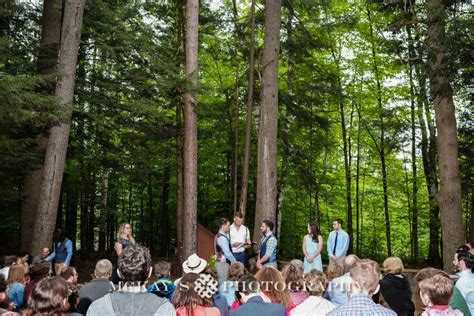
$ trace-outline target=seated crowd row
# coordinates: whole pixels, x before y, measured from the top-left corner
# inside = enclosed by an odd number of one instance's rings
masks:
[[[141,315],[246,316],[352,315],[415,315],[415,305],[412,299],[412,289],[408,280],[402,275],[404,263],[397,257],[387,258],[383,264],[385,277],[381,278],[379,265],[374,261],[350,255],[344,259],[342,271],[337,265],[326,274],[315,269],[303,276],[303,263],[297,259],[284,266],[281,272],[273,267],[263,267],[255,275],[249,274],[240,262],[231,264],[227,279],[218,283],[214,269],[194,253],[183,264],[183,276],[173,282],[170,275],[171,264],[161,260],[153,266],[149,250],[141,245],[130,245],[120,254],[117,270],[122,282],[115,284],[109,281],[112,275],[112,263],[106,258],[97,262],[93,280],[82,286],[77,285],[78,272],[72,266],[65,269],[57,276],[51,276],[51,263],[47,261],[37,262],[26,275],[31,275],[31,280],[25,280],[25,268],[21,261],[9,267],[7,280],[0,280],[0,315],[15,315],[19,312],[26,315],[56,314],[61,315]],[[425,307],[420,315],[472,315],[474,304],[474,285],[473,258],[466,246],[461,246],[456,253],[454,263],[459,271],[456,286],[451,276],[441,270],[430,268],[421,269],[415,277],[420,297]]]

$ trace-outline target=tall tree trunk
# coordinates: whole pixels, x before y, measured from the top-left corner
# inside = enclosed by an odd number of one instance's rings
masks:
[[[42,27],[38,61],[38,73],[46,75],[55,74],[57,65],[61,33],[62,7],[62,0],[45,0],[43,7]],[[23,183],[23,198],[21,212],[21,227],[20,248],[30,253],[35,253],[39,250],[33,247],[33,236],[31,233],[31,228],[35,224],[41,186],[41,179],[43,172],[41,165],[26,174]],[[45,150],[48,142],[47,135],[42,132],[37,137],[36,144],[40,150]],[[48,89],[48,94],[54,94],[54,80],[52,84]]]
[[[89,204],[89,210],[87,220],[88,220],[87,229],[87,252],[89,253],[94,251],[95,235],[94,226],[95,228],[95,217],[96,195],[96,177],[94,172],[89,172],[89,178],[91,179],[90,183]]]
[[[150,250],[154,250],[155,238],[154,224],[156,220],[155,219],[153,208],[153,197],[152,180],[152,176],[148,175],[147,193],[148,197],[148,224],[151,225],[151,231],[148,231],[148,235],[147,242],[150,248]]]
[[[439,158],[440,190],[436,196],[441,212],[443,247],[443,266],[445,270],[450,269],[456,248],[464,242],[461,201],[461,183],[459,175],[457,128],[456,123],[455,110],[450,82],[448,63],[446,52],[447,48],[445,40],[446,9],[443,0],[427,0],[426,5],[428,21],[428,35],[427,39],[430,86],[430,95],[434,105],[438,138],[437,146]]]
[[[418,111],[417,112],[421,133],[421,149],[424,175],[426,180],[430,211],[429,216],[429,244],[428,261],[437,267],[441,262],[441,258],[439,248],[440,248],[439,225],[439,207],[435,197],[438,190],[438,182],[436,166],[437,155],[436,140],[436,130],[431,117],[426,88],[426,78],[424,73],[420,68],[419,64],[416,64],[415,71],[418,83],[419,89],[417,96]],[[422,58],[421,53],[419,53],[418,58]],[[426,119],[423,117],[425,112]]]
[[[344,103],[341,98],[340,105],[340,113],[342,133],[343,143],[344,164],[346,185],[346,196],[347,218],[347,224],[348,232],[350,240],[348,252],[353,254],[353,223],[352,214],[351,181],[350,158],[349,147],[347,133],[346,129],[346,125],[344,111]]]
[[[474,186],[471,190],[471,202],[470,219],[469,238],[469,242],[473,243],[474,241]]]
[[[183,118],[183,112],[182,95],[180,90],[176,89],[175,97],[174,101],[176,106],[176,185],[176,195],[175,199],[176,203],[176,253],[179,264],[184,261],[183,246],[184,200],[184,191],[183,187],[184,183],[183,174],[183,128],[182,124]],[[176,69],[178,70],[182,67],[183,59],[183,53],[185,39],[183,38],[184,28],[184,0],[176,0],[176,12],[177,18],[176,29],[177,57],[175,63]],[[179,266],[178,264],[178,272],[180,272]]]
[[[64,19],[62,27],[61,40],[61,44],[58,67],[59,75],[55,93],[60,98],[60,103],[64,110],[62,117],[58,118],[57,124],[50,128],[48,143],[46,150],[44,161],[40,195],[37,217],[32,230],[33,249],[39,249],[45,245],[51,244],[58,204],[64,168],[69,135],[74,93],[76,65],[81,34],[84,6],[85,0],[66,0],[64,10]]]
[[[99,240],[98,249],[99,253],[104,254],[106,249],[106,237],[107,229],[108,207],[108,189],[109,173],[107,169],[104,169],[102,177],[101,198],[101,205],[99,221]]]
[[[163,184],[162,201],[161,218],[160,222],[161,226],[160,233],[161,231],[160,242],[160,257],[167,257],[169,248],[169,209],[168,205],[169,201],[170,185],[170,177],[171,175],[170,166],[167,162],[163,175]]]
[[[360,258],[361,252],[361,244],[360,242],[361,238],[360,229],[360,220],[359,222],[360,217],[359,194],[359,189],[360,167],[360,122],[361,116],[360,118],[360,113],[358,113],[358,119],[357,142],[357,151],[356,174],[356,253]]]
[[[259,227],[262,221],[266,219],[275,222],[276,213],[277,177],[277,140],[278,118],[278,66],[280,39],[281,9],[281,0],[266,0],[265,9],[265,27],[264,44],[262,64],[263,69],[262,82],[262,92],[259,122],[258,153],[258,171],[256,204],[255,223],[255,227]],[[257,240],[260,235],[259,229],[254,229],[254,239]]]
[[[240,201],[239,210],[243,215],[245,217],[247,206],[248,185],[249,179],[250,153],[252,128],[252,117],[254,97],[254,78],[255,58],[254,54],[255,46],[255,0],[252,0],[250,12],[251,28],[249,59],[249,66],[248,70],[249,74],[247,97],[247,110],[246,108],[247,115],[246,122],[245,143],[243,167]]]
[[[410,90],[411,114],[411,150],[412,172],[412,200],[411,223],[412,239],[413,259],[414,263],[418,263],[418,255],[419,251],[418,244],[418,211],[417,202],[418,188],[417,175],[416,152],[416,131],[415,122],[416,118],[415,95],[415,88],[413,78],[413,66],[414,65],[410,64],[409,69]]]
[[[386,151],[385,144],[385,125],[384,118],[385,116],[382,98],[382,88],[380,80],[380,73],[378,67],[377,57],[375,45],[375,38],[371,13],[368,5],[367,8],[371,41],[371,50],[373,61],[373,69],[376,81],[377,89],[377,100],[380,113],[379,115],[380,131],[380,135],[378,149],[381,165],[382,176],[383,192],[383,199],[386,231],[387,253],[388,257],[392,255],[391,242],[391,235],[389,211],[388,198],[388,192],[387,173],[385,151]]]
[[[184,139],[183,156],[184,160],[183,164],[184,168],[184,216],[186,219],[183,226],[183,255],[186,257],[196,252],[197,241],[197,237],[196,233],[197,229],[197,168],[197,107],[196,92],[198,81],[198,32],[199,0],[187,0],[186,7],[186,73],[188,85],[185,95],[184,116]]]

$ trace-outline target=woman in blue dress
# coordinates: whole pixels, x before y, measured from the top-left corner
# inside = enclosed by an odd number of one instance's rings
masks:
[[[323,246],[323,239],[321,235],[320,231],[317,225],[313,220],[308,225],[308,235],[305,235],[303,242],[304,264],[304,275],[314,269],[323,272],[321,253]]]
[[[123,250],[130,245],[135,244],[135,239],[133,238],[131,225],[128,223],[122,223],[119,227],[119,231],[116,242],[115,242],[114,246],[117,256],[119,257]],[[113,269],[112,274],[112,283],[118,284],[121,280],[121,279],[117,272],[118,266],[118,258],[117,259],[117,262]]]

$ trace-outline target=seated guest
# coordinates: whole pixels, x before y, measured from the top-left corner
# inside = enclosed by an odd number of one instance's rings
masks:
[[[344,275],[344,268],[338,265],[332,265],[327,268],[327,273],[328,281],[330,282],[334,279],[340,277]]]
[[[244,276],[245,270],[244,265],[240,262],[236,262],[231,264],[229,271],[229,276],[228,280],[220,284],[219,289],[220,294],[224,297],[227,301],[228,306],[232,306],[236,300],[235,298],[236,282],[237,281]]]
[[[79,288],[77,284],[78,278],[78,273],[74,267],[67,267],[61,271],[60,276],[66,281],[68,289],[68,298],[69,306],[68,313],[73,313],[78,312],[77,308],[79,301]]]
[[[348,301],[348,291],[350,286],[351,280],[350,271],[352,267],[355,263],[359,261],[358,257],[354,255],[349,255],[345,257],[343,263],[344,275],[333,279],[330,284],[327,291],[329,300],[333,303],[338,306],[344,304]]]
[[[16,264],[18,257],[16,256],[5,256],[4,259],[4,265],[2,269],[0,269],[0,278],[2,278],[6,281],[8,278],[9,274],[9,270],[12,265]]]
[[[328,316],[332,315],[337,316],[369,315],[388,316],[396,316],[395,312],[380,305],[375,303],[372,299],[372,296],[378,292],[380,287],[379,284],[380,273],[378,263],[371,260],[366,259],[354,263],[350,271],[351,282],[350,289],[350,297],[347,303],[339,306],[327,314]]]
[[[285,308],[287,315],[294,306],[288,293],[288,290],[285,285],[285,282],[282,275],[280,271],[275,268],[271,266],[267,266],[257,272],[256,276],[255,276],[259,284],[264,295],[265,295],[274,303],[282,304]]]
[[[0,315],[6,316],[19,315],[16,313],[11,311],[12,308],[9,302],[9,300],[7,292],[7,285],[6,281],[2,280],[0,280]]]
[[[221,314],[218,308],[214,307],[211,297],[198,293],[196,287],[196,282],[199,278],[199,275],[194,273],[189,273],[184,275],[177,288],[173,296],[173,303],[176,308],[176,316],[183,316],[191,315],[196,316],[220,316]]]
[[[454,309],[462,312],[464,316],[470,316],[471,314],[468,307],[466,302],[459,290],[455,286],[453,293],[453,297],[452,297],[449,305]],[[449,274],[441,270],[430,267],[421,269],[416,275],[415,278],[417,285],[423,280],[427,279],[435,275],[439,274],[447,278],[450,278]]]
[[[422,280],[418,284],[420,291],[420,296],[421,300],[426,307],[426,308],[421,315],[424,316],[438,315],[453,316],[462,316],[463,314],[461,311],[452,309],[448,304],[453,293],[454,285],[453,280],[445,275],[441,274],[436,274]]]
[[[41,279],[33,290],[28,300],[25,312],[26,315],[65,315],[69,305],[67,300],[68,296],[68,289],[65,280],[59,277],[48,277]]]
[[[297,267],[290,263],[283,268],[282,273],[289,295],[293,305],[296,306],[303,302],[308,296],[308,293],[304,289],[304,282],[303,275]]]
[[[42,261],[46,261],[46,259],[49,255],[50,254],[50,250],[48,247],[44,247],[39,255],[36,255],[34,258],[33,256],[32,265],[33,266]]]
[[[51,269],[51,265],[48,261],[44,261],[38,263],[31,268],[31,280],[25,287],[24,293],[24,297],[23,301],[26,306],[26,304],[28,299],[31,293],[39,281],[44,278],[50,276],[52,272]]]
[[[472,315],[474,312],[474,257],[469,251],[464,249],[461,247],[455,252],[453,263],[458,271],[459,278],[455,285],[456,292],[455,294],[457,297],[459,292],[466,302],[470,312]],[[455,304],[449,304],[452,306]]]
[[[87,315],[107,316],[110,315],[135,315],[139,316],[144,315],[169,316],[175,315],[175,310],[168,300],[147,292],[143,285],[151,275],[152,271],[152,266],[151,257],[148,249],[140,245],[132,244],[123,250],[120,255],[118,261],[118,275],[124,282],[119,290],[108,294],[92,303],[87,311]]]
[[[407,279],[401,274],[404,270],[403,262],[397,257],[390,257],[385,260],[383,264],[385,276],[380,282],[380,293],[384,300],[387,302],[388,306],[400,316],[413,316],[415,311],[415,306],[412,300],[412,292],[411,287]]]
[[[168,298],[166,299],[171,300],[174,291],[175,291],[176,287],[173,283],[169,277],[171,270],[171,263],[163,260],[159,260],[154,266],[154,271],[157,281],[150,285],[147,290],[152,293],[161,297]]]
[[[114,290],[114,287],[110,281],[112,275],[112,271],[113,267],[111,262],[107,259],[103,259],[98,261],[95,267],[94,275],[94,279],[82,286],[79,292],[79,297],[78,312],[85,315],[90,305],[95,301],[101,298]]]
[[[304,271],[304,262],[302,260],[298,259],[294,259],[290,261],[290,264],[294,265],[295,267],[299,269],[302,274],[305,274],[303,273]]]
[[[337,307],[334,304],[322,297],[328,284],[328,280],[325,274],[317,270],[312,270],[304,277],[306,289],[309,293],[309,297],[296,307],[290,312],[290,316],[301,316],[324,315]]]
[[[244,277],[239,280],[237,290],[243,305],[240,306],[229,312],[230,316],[285,316],[285,307],[281,304],[271,303],[266,301],[268,298],[264,294],[260,292],[260,285],[255,277],[251,276]]]
[[[9,271],[9,276],[7,281],[8,285],[8,289],[7,291],[10,302],[14,305],[14,310],[17,311],[22,307],[23,303],[24,289],[25,289],[24,280],[24,275],[25,273],[24,266],[20,264],[12,265]]]
[[[229,306],[225,297],[219,292],[218,287],[214,293],[213,293],[212,297],[212,301],[214,306],[219,309],[221,315],[227,315],[228,309],[229,311]],[[208,266],[202,274],[206,275],[208,277],[213,278],[208,282],[210,282],[217,286],[218,284],[217,274],[216,274],[215,270]]]
[[[198,274],[202,272],[206,269],[207,265],[207,261],[204,259],[200,258],[197,254],[194,253],[188,257],[186,261],[183,262],[182,267],[183,271],[183,275],[189,273],[194,273]],[[177,287],[182,277],[174,281],[174,285]]]

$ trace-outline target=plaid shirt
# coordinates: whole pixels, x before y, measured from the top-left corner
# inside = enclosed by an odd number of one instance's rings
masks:
[[[260,247],[267,238],[268,240],[266,243],[266,251],[264,255],[266,255],[270,258],[274,250],[277,246],[277,241],[276,237],[271,233],[273,232],[268,232],[270,233],[266,233],[261,239],[260,243]],[[272,237],[274,238],[269,238]]]
[[[340,316],[365,316],[369,315],[378,316],[396,316],[395,312],[389,309],[385,308],[380,305],[373,302],[372,298],[365,294],[356,294],[351,297],[347,303],[340,306],[326,314],[329,316],[335,315]]]

